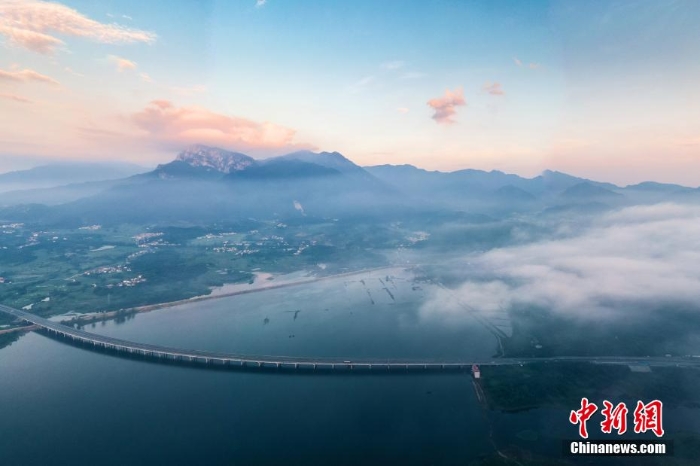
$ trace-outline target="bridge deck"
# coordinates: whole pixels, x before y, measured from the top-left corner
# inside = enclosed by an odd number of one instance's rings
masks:
[[[485,365],[519,365],[535,362],[587,362],[629,365],[700,366],[700,357],[667,357],[661,358],[639,357],[580,357],[524,358],[497,358],[481,360],[457,361],[378,359],[354,360],[350,358],[318,358],[254,355],[246,355],[174,348],[128,341],[87,332],[60,324],[23,311],[0,304],[0,311],[24,321],[32,323],[51,333],[62,336],[73,341],[112,351],[148,357],[153,359],[241,367],[312,369],[328,369],[332,370],[347,369],[387,369],[458,370],[471,368],[472,364]]]

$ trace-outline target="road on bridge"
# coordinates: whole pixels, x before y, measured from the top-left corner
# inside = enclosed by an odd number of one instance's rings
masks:
[[[8,306],[0,305],[0,311],[35,325],[51,334],[63,337],[74,342],[119,353],[145,357],[157,360],[222,366],[264,368],[290,368],[300,370],[343,370],[352,369],[379,370],[404,369],[427,370],[462,370],[471,368],[472,364],[483,365],[520,365],[538,362],[551,363],[574,362],[585,362],[601,364],[663,366],[700,366],[700,356],[666,357],[620,357],[612,356],[590,357],[565,356],[541,358],[511,358],[507,357],[458,361],[381,359],[321,358],[233,354],[174,348],[133,342],[87,332],[60,324]]]

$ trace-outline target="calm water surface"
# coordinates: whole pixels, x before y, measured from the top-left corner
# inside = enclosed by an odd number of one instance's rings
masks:
[[[0,352],[0,465],[50,464],[121,465],[154,464],[404,464],[411,465],[466,464],[492,454],[491,429],[498,446],[514,444],[543,453],[559,453],[562,439],[572,435],[564,410],[536,410],[523,413],[485,413],[477,401],[469,374],[337,375],[307,375],[216,371],[152,363],[92,352],[32,332]],[[385,275],[374,275],[184,305],[140,315],[125,322],[88,325],[86,330],[136,341],[207,350],[264,354],[388,358],[440,358],[489,357],[497,347],[492,335],[471,319],[442,321],[425,312],[423,304],[434,291],[427,285],[417,287],[409,277],[398,274],[387,284]],[[537,443],[516,437],[518,433],[529,428],[540,433]]]

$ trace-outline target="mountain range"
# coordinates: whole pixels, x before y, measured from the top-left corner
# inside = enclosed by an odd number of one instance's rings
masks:
[[[700,199],[700,190],[674,185],[649,182],[623,187],[548,170],[533,179],[499,171],[463,170],[451,172],[428,171],[409,165],[387,165],[360,167],[339,153],[300,151],[260,161],[245,154],[202,145],[194,145],[179,153],[173,161],[159,165],[153,170],[121,177],[117,170],[111,171],[112,178],[40,189],[4,193],[0,199],[0,218],[77,224],[137,222],[208,222],[236,218],[290,218],[305,215],[327,218],[361,216],[408,216],[420,212],[453,211],[498,217],[519,212],[590,211],[641,203]],[[67,174],[71,169],[51,167],[0,175],[0,180],[38,179],[52,172]],[[92,176],[98,176],[99,170],[92,170]]]
[[[126,163],[95,163],[65,162],[38,166],[30,169],[14,171],[0,174],[0,193],[19,190],[39,189],[67,185],[100,181],[121,179],[149,170],[144,167]]]

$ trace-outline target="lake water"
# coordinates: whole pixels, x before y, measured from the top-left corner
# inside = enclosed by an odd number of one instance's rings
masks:
[[[491,426],[496,426],[496,443],[520,443],[525,449],[534,445],[515,436],[527,427],[546,434],[537,451],[559,452],[561,439],[573,436],[563,410],[538,410],[517,414],[486,413],[478,403],[469,374],[331,375],[221,371],[158,364],[89,351],[31,332],[0,352],[0,465],[48,464],[122,465],[151,464],[401,464],[412,465],[465,464],[495,453],[490,440]],[[258,354],[390,358],[440,358],[489,357],[497,350],[494,337],[473,319],[440,319],[424,309],[435,291],[433,285],[414,283],[410,274],[397,270],[184,305],[139,315],[122,323],[110,322],[87,326],[85,330],[135,341],[206,350]]]
[[[461,321],[446,320],[425,311],[424,304],[440,291],[435,285],[414,282],[410,272],[397,268],[291,287],[187,304],[138,315],[124,324],[106,323],[85,326],[85,330],[134,341],[184,348],[259,355],[338,357],[343,359],[374,358],[461,360],[471,357],[485,359],[497,352],[496,338],[473,318],[467,316]]]

